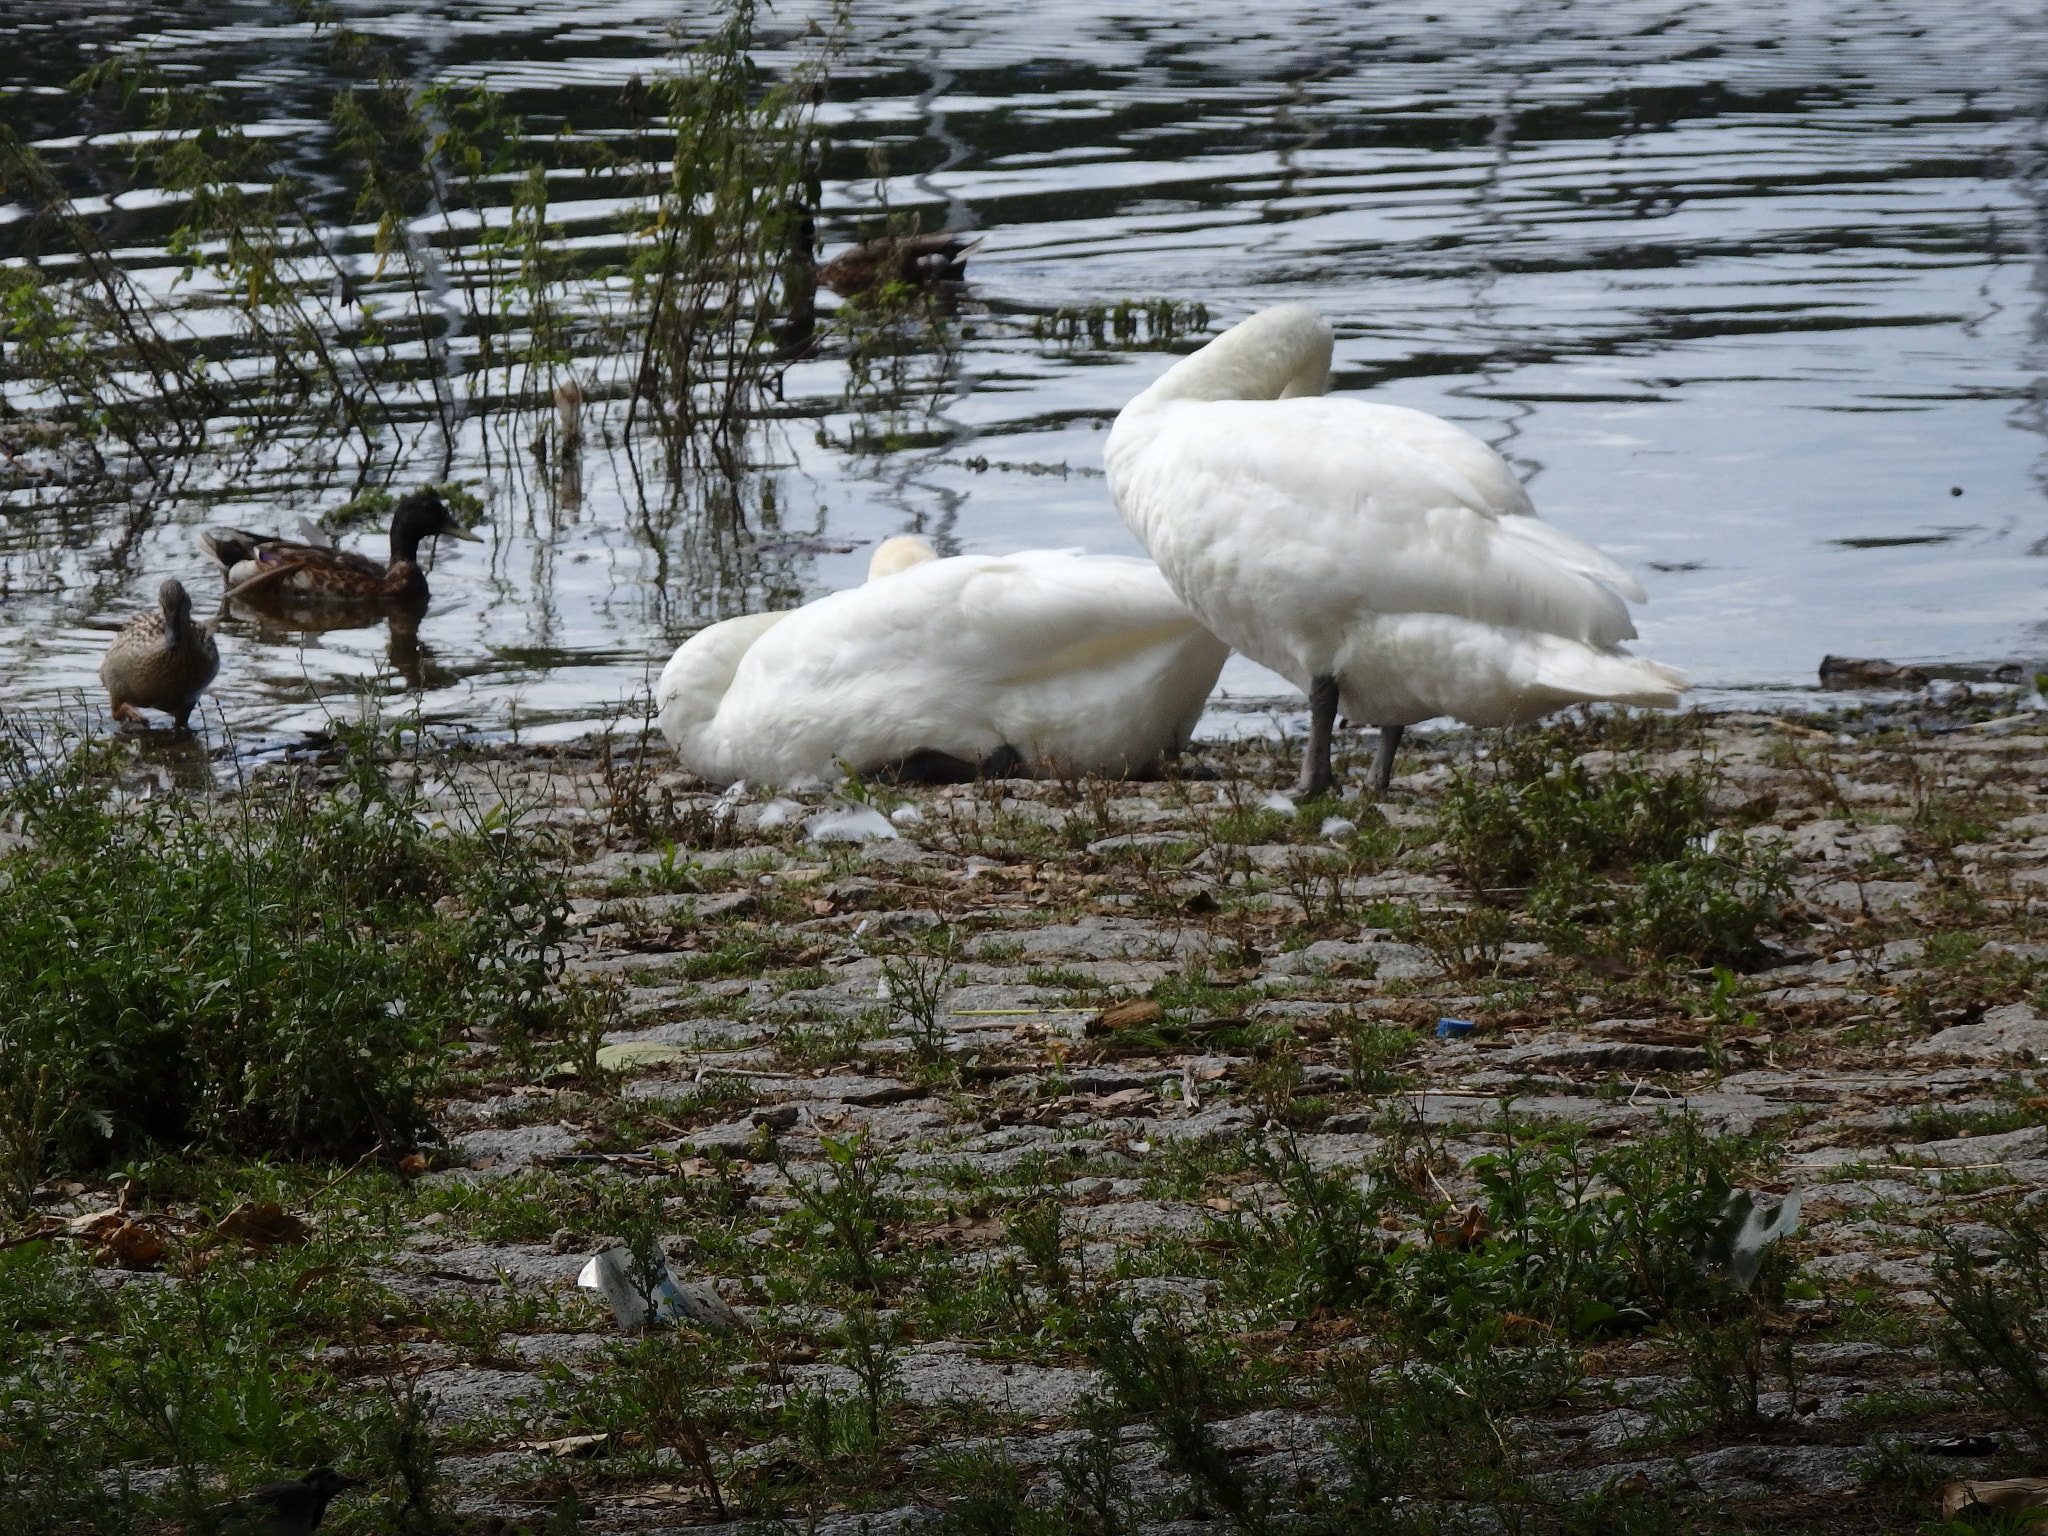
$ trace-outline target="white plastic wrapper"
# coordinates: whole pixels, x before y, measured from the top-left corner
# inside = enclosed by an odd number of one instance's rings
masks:
[[[621,1331],[642,1332],[648,1324],[648,1299],[634,1278],[632,1252],[623,1246],[604,1250],[587,1262],[577,1277],[578,1288],[602,1292],[610,1304]],[[740,1318],[708,1282],[677,1283],[669,1271],[665,1259],[657,1257],[657,1269],[652,1289],[656,1316],[666,1320],[691,1322],[717,1333],[729,1332],[740,1325]]]

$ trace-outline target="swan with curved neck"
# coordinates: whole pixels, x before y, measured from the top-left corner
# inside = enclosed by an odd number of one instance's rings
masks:
[[[1414,409],[1325,396],[1332,353],[1332,331],[1312,309],[1285,305],[1254,315],[1176,365],[1122,410],[1104,448],[1110,489],[1121,514],[1192,614],[1221,640],[1294,682],[1310,697],[1311,727],[1297,789],[1310,797],[1330,790],[1329,736],[1338,711],[1380,727],[1375,786],[1385,793],[1405,726],[1443,714],[1480,726],[1522,723],[1573,703],[1601,700],[1668,707],[1688,685],[1677,672],[1619,649],[1635,633],[1623,598],[1645,598],[1635,577],[1605,553],[1541,521],[1509,466],[1490,446],[1455,425]]]
[[[709,626],[675,651],[655,690],[660,727],[686,767],[714,783],[745,779],[786,785],[830,779],[843,765],[863,774],[890,770],[909,777],[952,778],[1007,772],[1016,764],[1121,774],[1181,750],[1192,731],[1228,651],[1190,618],[1153,565],[1142,560],[1053,551],[940,559],[921,538],[895,538],[876,549],[866,583],[793,610],[745,616]]]

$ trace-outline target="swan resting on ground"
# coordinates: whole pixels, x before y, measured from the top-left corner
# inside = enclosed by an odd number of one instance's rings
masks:
[[[877,548],[866,585],[836,592],[795,610],[744,616],[710,626],[684,643],[665,666],[655,692],[659,724],[684,766],[715,784],[745,779],[786,785],[829,780],[845,768],[941,781],[1009,774],[1023,764],[1039,770],[1124,774],[1145,768],[1185,746],[1228,652],[1192,619],[1150,561],[1055,551],[939,559],[922,539],[896,537]]]
[[[1669,707],[1689,685],[1677,671],[1619,650],[1635,633],[1622,597],[1645,599],[1635,576],[1603,552],[1541,521],[1506,462],[1488,445],[1455,425],[1413,409],[1324,396],[1332,353],[1331,328],[1310,308],[1283,305],[1252,316],[1174,366],[1121,411],[1104,448],[1109,486],[1121,514],[1195,618],[1224,642],[1302,687],[1312,707],[1299,791],[1310,797],[1330,790],[1329,739],[1337,711],[1381,728],[1375,782],[1385,792],[1404,727],[1443,714],[1479,727],[1523,723],[1570,704],[1600,700]]]

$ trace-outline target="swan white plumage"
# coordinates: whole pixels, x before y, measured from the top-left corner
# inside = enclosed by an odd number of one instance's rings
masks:
[[[1299,685],[1311,698],[1311,728],[1298,789],[1309,796],[1329,790],[1329,734],[1337,710],[1381,728],[1375,782],[1384,793],[1404,726],[1442,714],[1475,725],[1519,724],[1571,703],[1604,700],[1668,707],[1689,684],[1678,672],[1618,649],[1635,632],[1622,597],[1645,598],[1637,579],[1603,552],[1542,522],[1502,456],[1463,429],[1417,410],[1324,396],[1332,353],[1331,328],[1310,308],[1286,305],[1257,313],[1177,364],[1122,410],[1104,447],[1109,486],[1121,514],[1192,614],[1221,640]]]
[[[1228,650],[1192,620],[1150,561],[1058,551],[938,559],[922,540],[898,538],[877,548],[867,583],[789,611],[745,616],[710,626],[684,643],[665,666],[657,687],[658,722],[683,764],[713,783],[746,779],[788,784],[829,779],[843,764],[863,774],[890,768],[920,777],[998,776],[1016,763],[1121,774],[1181,749],[1197,722]]]

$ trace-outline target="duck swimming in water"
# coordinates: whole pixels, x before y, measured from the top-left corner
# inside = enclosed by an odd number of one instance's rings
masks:
[[[877,548],[867,582],[794,610],[745,616],[710,626],[680,646],[661,674],[656,696],[660,727],[686,767],[716,784],[746,779],[787,785],[835,778],[842,768],[938,781],[1003,776],[1023,767],[1118,774],[1140,770],[1182,749],[1198,720],[1228,651],[1191,619],[1149,561],[1057,551],[939,559],[922,539],[896,538]]]
[[[866,293],[878,284],[905,283],[917,288],[963,280],[967,261],[983,242],[983,236],[968,240],[955,231],[921,234],[879,236],[856,243],[819,266],[815,275],[819,284],[844,297]]]
[[[389,562],[382,564],[354,552],[224,527],[205,528],[198,536],[199,544],[226,572],[226,596],[239,600],[257,599],[301,603],[425,605],[429,595],[425,574],[418,561],[419,546],[428,538],[441,535],[476,543],[480,538],[457,523],[436,491],[424,488],[403,498],[394,511],[389,532]]]
[[[1414,409],[1325,396],[1332,353],[1331,327],[1305,306],[1282,306],[1255,314],[1172,367],[1121,411],[1104,447],[1109,487],[1120,512],[1192,615],[1223,641],[1304,689],[1312,711],[1298,791],[1314,797],[1331,789],[1330,732],[1338,711],[1381,728],[1375,783],[1386,790],[1404,727],[1443,714],[1477,727],[1521,723],[1574,703],[1600,700],[1669,707],[1689,685],[1677,671],[1619,649],[1635,633],[1624,598],[1645,599],[1636,577],[1604,552],[1538,519],[1527,494],[1501,455],[1462,428]]]
[[[100,680],[108,690],[112,713],[117,720],[140,721],[142,708],[155,709],[174,716],[179,729],[189,729],[189,717],[199,698],[217,675],[220,660],[215,639],[205,625],[193,621],[190,597],[181,582],[174,578],[161,582],[157,610],[140,613],[127,622],[108,647],[99,669]]]

